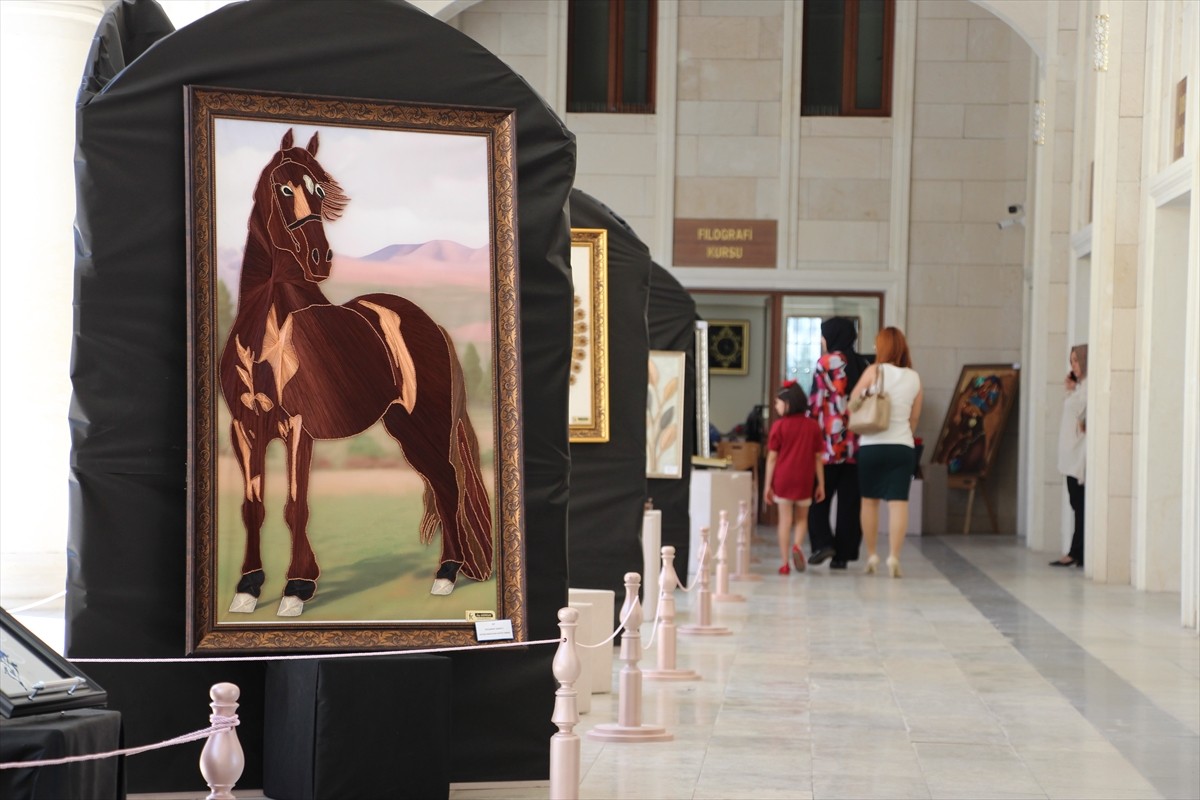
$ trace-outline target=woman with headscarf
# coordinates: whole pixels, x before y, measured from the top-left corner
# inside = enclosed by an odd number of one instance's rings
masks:
[[[858,436],[847,428],[849,394],[867,366],[866,360],[853,349],[857,334],[853,321],[844,317],[832,317],[822,323],[822,355],[816,364],[809,402],[810,415],[820,426],[824,440],[823,459],[825,474],[825,498],[811,506],[809,512],[809,533],[812,549],[811,564],[819,564],[831,558],[831,569],[845,569],[848,562],[858,560],[862,534],[860,515],[860,493],[856,462]],[[838,501],[836,531],[830,525],[831,501],[836,494]]]
[[[1061,558],[1050,562],[1050,566],[1061,567],[1073,566],[1084,567],[1084,483],[1086,460],[1087,344],[1072,347],[1069,358],[1070,370],[1064,382],[1065,394],[1061,419],[1058,452],[1058,469],[1065,477],[1070,505],[1074,513],[1073,534],[1069,552]]]

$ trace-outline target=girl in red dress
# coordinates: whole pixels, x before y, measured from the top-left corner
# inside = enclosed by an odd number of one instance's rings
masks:
[[[806,565],[801,548],[808,530],[808,508],[815,498],[819,503],[824,497],[824,467],[823,463],[824,439],[819,425],[807,415],[808,402],[804,390],[794,381],[787,381],[781,388],[775,401],[775,409],[779,417],[772,426],[768,440],[768,452],[764,485],[764,502],[776,504],[778,509],[778,538],[782,564],[778,572],[786,576],[791,570],[788,561],[788,539],[792,532],[791,556],[797,571],[805,571]]]

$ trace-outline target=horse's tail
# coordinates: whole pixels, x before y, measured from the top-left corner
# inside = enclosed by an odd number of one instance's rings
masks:
[[[468,416],[464,374],[449,333],[442,328],[451,364],[452,404],[451,459],[460,482],[460,496],[456,514],[460,539],[458,551],[463,559],[461,572],[471,579],[482,581],[490,578],[493,571],[493,528],[490,502],[481,472],[478,439]],[[447,526],[443,525],[443,536]]]
[[[464,559],[461,571],[474,580],[482,581],[491,578],[493,566],[493,530],[490,504],[479,466],[480,460],[477,438],[468,420],[461,418],[455,422],[453,442],[462,465],[463,486],[458,515],[459,527],[464,539],[462,552]]]

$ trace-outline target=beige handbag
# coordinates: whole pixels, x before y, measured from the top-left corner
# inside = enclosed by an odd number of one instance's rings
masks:
[[[861,435],[879,433],[887,430],[890,424],[890,399],[884,390],[884,381],[882,365],[877,370],[878,376],[877,381],[866,396],[852,398],[849,405],[850,411],[848,426],[850,430]]]

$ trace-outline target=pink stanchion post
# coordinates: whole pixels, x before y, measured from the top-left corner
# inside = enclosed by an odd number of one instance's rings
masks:
[[[749,504],[744,500],[740,500],[739,504],[737,522],[737,544],[735,568],[735,572],[730,576],[732,580],[751,582],[762,581],[762,576],[751,573],[750,566],[750,542],[749,521],[750,515]]]
[[[658,601],[657,656],[657,666],[653,669],[643,670],[643,677],[648,680],[678,681],[697,680],[701,678],[700,674],[693,670],[680,669],[676,668],[676,657],[677,633],[675,623],[675,607],[674,592],[677,586],[677,579],[674,568],[675,548],[671,546],[662,546],[661,551],[661,567],[659,579],[660,592]]]
[[[715,600],[725,602],[745,602],[746,598],[742,594],[732,593],[729,588],[729,569],[727,561],[727,551],[729,527],[728,512],[722,509],[719,513],[719,520],[716,577],[717,588],[714,596]]]
[[[559,728],[550,741],[550,800],[578,800],[581,769],[581,739],[573,730],[579,722],[578,695],[575,685],[581,674],[583,666],[577,647],[576,635],[579,618],[579,611],[570,607],[560,609],[558,613],[559,625],[562,638],[552,663],[552,670],[559,687],[556,691],[554,708],[551,721]]]
[[[232,790],[243,773],[245,763],[243,750],[234,727],[209,735],[202,750],[199,762],[200,771],[210,789],[206,800],[236,800]],[[236,719],[240,689],[233,683],[218,683],[210,688],[211,708],[210,722],[216,724],[229,719]]]
[[[731,635],[732,631],[726,627],[712,624],[712,594],[709,588],[709,573],[711,560],[708,556],[709,549],[706,545],[696,572],[699,583],[696,601],[699,619],[697,623],[681,626],[677,629],[679,634],[692,635]],[[706,526],[702,531],[702,535],[706,544],[710,541],[710,531]]]
[[[596,725],[587,734],[588,739],[613,742],[638,742],[669,741],[675,738],[664,727],[642,724],[642,673],[638,664],[642,652],[640,632],[643,617],[639,598],[640,576],[635,572],[625,574],[626,599],[621,612],[624,629],[621,638],[620,658],[625,663],[619,675],[618,722]]]

